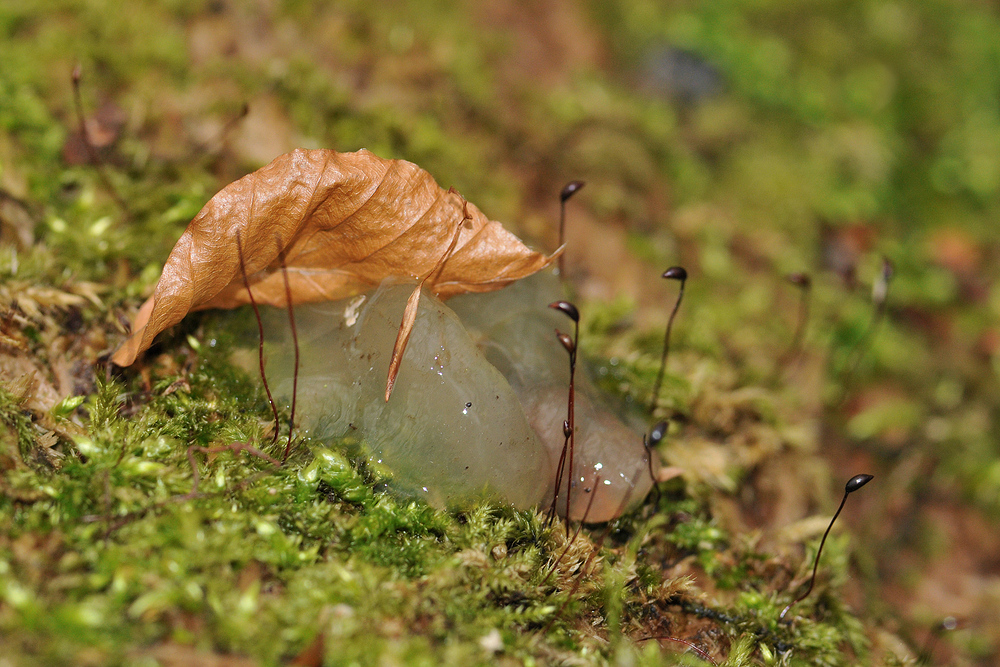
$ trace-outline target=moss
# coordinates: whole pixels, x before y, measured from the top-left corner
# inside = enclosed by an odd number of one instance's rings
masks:
[[[908,654],[885,636],[921,637],[927,621],[878,591],[916,590],[934,558],[948,557],[951,525],[990,526],[998,514],[996,302],[997,133],[996,16],[978,6],[869,2],[807,7],[785,2],[592,3],[557,20],[504,6],[402,3],[389,14],[373,3],[347,3],[333,11],[294,1],[252,10],[239,3],[159,2],[132,13],[75,1],[0,6],[0,190],[24,205],[36,243],[0,247],[0,642],[18,664],[164,664],[180,649],[283,665],[312,646],[328,664],[556,662],[698,664],[681,643],[646,639],[663,635],[689,641],[727,664],[904,664]],[[238,108],[272,101],[291,141],[412,159],[503,222],[555,242],[542,220],[556,212],[554,194],[569,177],[590,181],[576,205],[626,248],[626,278],[682,262],[691,273],[657,417],[675,416],[661,453],[684,472],[634,514],[572,538],[534,513],[484,505],[459,514],[437,511],[386,492],[386,472],[362,465],[350,441],[316,444],[295,432],[291,458],[281,467],[289,415],[283,411],[276,443],[270,408],[255,379],[225,361],[231,342],[195,316],[166,336],[137,369],[119,371],[102,365],[184,225],[220,186],[259,164]],[[584,304],[584,346],[602,389],[644,423],[667,315],[652,306],[672,299],[637,279],[630,295]],[[886,490],[867,489],[852,530],[829,539],[814,594],[793,608],[791,625],[777,619],[810,568],[818,534],[795,520],[831,510],[847,466],[871,466]],[[66,149],[77,129],[69,72],[82,63],[81,99],[88,115],[108,103],[127,118],[103,150],[100,170]],[[938,644],[933,659],[990,661],[1000,642],[988,627],[975,625]],[[868,290],[884,253],[897,265],[886,315],[855,368],[849,365],[873,318]],[[795,359],[781,363],[796,327],[797,294],[780,276],[807,268],[813,273],[811,317]],[[576,249],[585,295],[605,294],[614,281]],[[911,532],[890,521],[900,514],[927,519]],[[965,596],[955,606],[984,612],[989,600]],[[5,244],[16,221],[0,209]],[[868,583],[859,590],[848,576],[857,569]],[[801,538],[776,537],[790,522]]]

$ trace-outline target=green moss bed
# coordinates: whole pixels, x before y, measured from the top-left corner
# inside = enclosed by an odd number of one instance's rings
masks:
[[[1000,405],[1000,235],[1000,18],[989,4],[932,1],[764,2],[750,0],[330,3],[289,0],[160,0],[127,7],[101,0],[0,2],[0,665],[706,664],[745,665],[993,665],[1000,655],[1000,446],[996,419]],[[559,189],[574,178],[588,183],[570,203],[565,277],[583,316],[581,346],[589,371],[615,408],[637,420],[671,422],[659,454],[680,472],[634,511],[609,524],[579,528],[499,505],[443,511],[395,494],[385,471],[367,465],[352,442],[317,442],[293,428],[286,462],[287,409],[277,438],[260,379],[234,365],[213,313],[190,315],[126,370],[107,363],[185,225],[217,189],[295,147],[359,150],[413,161],[542,250],[556,247]],[[671,264],[690,273],[657,414],[646,415],[676,284],[658,277]],[[806,588],[821,537],[851,475],[876,475],[849,503],[826,543],[813,592],[779,620],[782,609]],[[885,301],[876,293],[885,259],[894,267]],[[809,275],[808,301],[787,275]]]

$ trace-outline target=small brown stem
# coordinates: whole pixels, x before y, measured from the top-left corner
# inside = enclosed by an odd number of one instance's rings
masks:
[[[554,520],[557,515],[557,504],[562,483],[569,446],[569,440],[571,432],[568,421],[564,420],[563,424],[564,442],[556,468],[554,494],[552,502],[547,513],[544,525],[547,529]]]
[[[560,211],[559,234],[559,247],[562,248],[565,242],[564,231],[565,233],[565,212],[567,200],[584,187],[585,183],[582,181],[572,181],[562,188],[560,195]],[[564,278],[564,263],[565,251],[558,257],[558,271],[560,276]]]
[[[813,588],[815,581],[820,557],[826,540],[831,529],[846,503],[848,496],[855,491],[859,489],[873,479],[873,476],[868,474],[860,474],[851,478],[847,483],[845,487],[845,493],[841,503],[826,530],[822,538],[814,561],[814,565],[809,586],[805,592],[800,596],[787,605],[779,615],[779,620],[783,620],[790,608],[807,597]]]
[[[590,564],[602,547],[611,529],[611,522],[608,522],[580,570],[580,572],[568,594],[567,598],[547,624],[541,633],[545,636],[552,624],[562,613],[579,588],[589,568]],[[619,517],[630,500],[630,493],[625,493],[614,515]],[[642,472],[641,464],[636,469],[630,480],[628,489],[634,488],[635,483]]]
[[[240,231],[236,229],[236,239],[239,262],[242,278],[245,287],[257,322],[259,334],[259,369],[262,381],[274,418],[274,432],[271,444],[276,443],[280,426],[280,421],[277,408],[266,377],[264,355],[264,330],[260,312],[250,286],[244,260]]]
[[[683,267],[675,266],[666,270],[661,277],[680,281],[680,287],[677,299],[671,312],[665,332],[663,349],[660,366],[654,387],[650,404],[649,413],[653,414],[658,406],[659,394],[664,376],[670,347],[670,338],[673,323],[682,301],[687,277],[687,272]]]
[[[287,310],[293,342],[294,352],[294,363],[293,382],[288,439],[282,460],[283,464],[290,455],[294,426],[296,408],[300,355],[296,323],[294,313],[294,308],[284,252],[280,253],[282,272],[285,290]],[[278,247],[283,247],[279,238]]]
[[[436,265],[415,287],[406,304],[392,352],[387,375],[385,398],[386,403],[390,399],[408,342],[414,325],[418,310],[421,292],[425,284],[429,281],[432,286],[440,277],[448,260],[456,248],[463,227],[468,228],[471,217],[468,211],[468,202],[463,199],[463,218],[457,226],[449,247]]]
[[[570,339],[566,334],[556,331],[557,338],[569,354],[570,374],[568,397],[567,418],[564,422],[564,445],[556,475],[556,484],[553,501],[552,514],[556,506],[564,472],[568,476],[566,494],[566,508],[565,515],[567,537],[569,533],[570,510],[571,504],[571,491],[574,481],[575,417],[575,369],[579,336],[579,311],[572,303],[565,301],[556,301],[548,306],[565,314],[574,321],[574,338]],[[562,467],[565,461],[567,468]]]
[[[667,433],[668,423],[664,420],[655,425],[650,432],[648,442],[645,435],[643,437],[643,443],[647,453],[648,470],[656,496],[654,507],[658,509],[661,498],[661,494],[653,468],[653,459],[656,449]]]
[[[956,630],[960,625],[958,619],[953,616],[947,616],[939,622],[933,628],[930,635],[918,653],[917,665],[924,665],[928,664],[932,661],[935,647],[937,643],[945,632]]]
[[[248,103],[244,102],[237,114],[225,122],[214,138],[198,143],[191,147],[187,157],[188,161],[193,161],[201,158],[203,154],[216,150],[221,150],[224,146],[228,136],[238,124],[244,120],[249,113],[250,108]]]
[[[567,423],[568,427],[568,456],[566,502],[566,515],[567,531],[569,526],[571,507],[571,498],[572,488],[575,481],[575,469],[574,464],[575,444],[575,369],[577,348],[575,339],[574,344],[570,352],[570,376]],[[578,322],[576,328],[576,337],[578,340]]]

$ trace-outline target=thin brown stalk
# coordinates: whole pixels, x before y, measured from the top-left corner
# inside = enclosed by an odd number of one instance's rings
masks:
[[[554,520],[557,515],[557,503],[565,469],[566,459],[569,447],[569,440],[571,432],[568,421],[564,420],[563,425],[563,429],[565,440],[556,469],[554,493],[553,500],[546,515],[545,526],[547,529]]]
[[[852,350],[845,365],[846,370],[843,375],[842,383],[845,387],[849,384],[861,361],[871,347],[872,342],[886,311],[888,291],[894,272],[894,267],[888,258],[883,257],[882,265],[880,273],[873,283],[872,295],[873,313],[867,329]]]
[[[294,308],[284,251],[282,250],[279,255],[285,293],[287,311],[293,343],[294,357],[293,383],[289,423],[289,433],[282,461],[283,464],[290,455],[295,419],[297,396],[297,390],[300,360],[300,349],[298,339],[296,322],[294,314]],[[284,248],[280,237],[276,237],[278,248]]]
[[[801,353],[805,332],[809,317],[811,290],[811,279],[807,274],[797,273],[789,276],[788,281],[800,288],[800,297],[798,314],[795,332],[789,347],[781,358],[779,365],[784,366],[795,361]]]
[[[575,375],[576,353],[576,341],[574,341],[573,349],[570,353],[570,377],[568,407],[568,458],[566,500],[566,525],[568,534],[570,515],[572,486],[574,482],[575,426]],[[576,338],[578,338],[578,323],[576,329]]]
[[[575,419],[575,370],[579,337],[579,311],[573,304],[567,301],[556,301],[547,306],[563,313],[572,319],[574,323],[574,338],[570,339],[566,334],[556,330],[556,336],[569,355],[570,373],[568,396],[567,418],[563,424],[563,428],[565,440],[556,475],[556,483],[550,517],[554,516],[562,484],[563,474],[567,475],[566,504],[565,516],[566,520],[566,532],[568,538],[571,503],[571,491],[574,481]]]
[[[663,278],[681,281],[678,296],[670,315],[665,332],[663,349],[658,373],[653,390],[649,410],[652,416],[659,404],[659,395],[667,364],[670,348],[670,340],[673,323],[683,299],[687,276],[686,270],[679,266],[669,267],[662,275]]]
[[[788,612],[794,605],[803,600],[810,594],[814,586],[821,554],[827,538],[836,520],[843,509],[850,494],[866,485],[874,476],[867,474],[861,474],[853,477],[849,480],[845,486],[845,492],[842,501],[822,537],[815,559],[809,585],[805,592],[787,605],[782,611],[779,616],[779,620],[783,620]]]
[[[279,414],[266,377],[264,355],[264,329],[258,306],[251,290],[245,265],[240,232],[236,229],[236,239],[240,269],[243,282],[248,294],[258,327],[259,337],[259,370],[264,388],[274,417],[274,433],[272,439],[272,444],[276,443],[280,426]]]
[[[563,248],[565,241],[565,221],[566,201],[586,185],[583,181],[572,181],[563,188],[560,194],[560,210],[559,233],[559,248]],[[564,276],[564,263],[565,251],[558,257],[558,271],[560,276]]]
[[[202,155],[213,151],[222,150],[229,135],[239,123],[243,121],[249,113],[250,108],[248,103],[244,102],[237,114],[225,122],[223,126],[217,133],[215,137],[206,141],[195,144],[190,150],[187,157],[188,161],[200,159]]]
[[[645,450],[646,448],[648,469],[649,474],[656,496],[654,507],[658,509],[661,498],[661,493],[658,485],[658,481],[654,473],[653,464],[653,458],[656,449],[667,433],[668,423],[664,420],[655,425],[650,432],[648,442],[644,433],[643,440]]]
[[[282,255],[281,269],[283,276],[286,297],[288,317],[293,341],[294,355],[294,364],[293,381],[288,438],[282,461],[286,461],[289,456],[291,449],[295,418],[300,357],[300,351],[290,285],[284,260]]]

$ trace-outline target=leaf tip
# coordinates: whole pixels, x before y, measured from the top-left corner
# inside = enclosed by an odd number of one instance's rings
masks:
[[[404,312],[392,353],[389,366],[386,387],[385,400],[387,403],[391,395],[407,344],[414,325],[419,304],[420,296],[423,283],[418,283],[408,299],[405,307]]]

